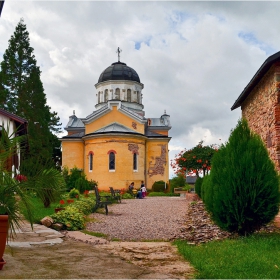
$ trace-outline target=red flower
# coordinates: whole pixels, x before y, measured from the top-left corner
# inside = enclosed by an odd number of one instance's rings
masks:
[[[66,203],[65,202],[64,200],[60,200],[60,204],[62,205]]]
[[[27,181],[27,177],[25,175],[21,175],[19,174],[15,176],[15,178],[18,182],[22,182]]]

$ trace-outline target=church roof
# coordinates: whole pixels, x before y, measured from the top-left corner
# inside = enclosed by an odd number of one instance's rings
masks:
[[[110,80],[124,80],[135,81],[139,83],[140,83],[140,79],[136,71],[132,68],[126,65],[125,63],[121,62],[114,62],[116,63],[112,63],[112,65],[106,68],[101,74],[99,78],[98,83]]]
[[[73,115],[69,117],[69,120],[66,127],[64,128],[66,129],[71,127],[72,128],[84,128],[84,123],[81,121],[82,120],[75,115]]]
[[[163,135],[150,130],[149,127],[148,127],[145,132],[145,136],[150,137],[154,137],[158,138],[156,137],[163,138],[168,138],[168,136]]]
[[[239,107],[240,107],[243,102],[247,98],[251,91],[257,84],[262,78],[272,65],[274,63],[277,61],[280,61],[280,52],[278,52],[266,59],[265,61],[256,73],[248,84],[244,89],[240,95],[231,108],[231,110],[233,110]]]
[[[63,136],[62,139],[73,138],[81,138],[85,135],[84,131],[76,133],[69,135]]]

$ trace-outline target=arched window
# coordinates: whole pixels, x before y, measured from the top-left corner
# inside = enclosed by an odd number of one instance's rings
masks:
[[[115,99],[120,100],[120,90],[118,87],[115,92]]]
[[[114,171],[115,169],[115,157],[116,151],[112,150],[111,150],[107,153],[109,156],[109,171]]]
[[[89,172],[92,172],[93,168],[93,152],[89,152]]]
[[[133,170],[136,171],[138,170],[138,163],[137,159],[138,159],[137,153],[133,153]]]
[[[127,91],[127,101],[130,102],[131,102],[131,91],[129,88]]]
[[[98,92],[98,103],[100,103],[100,92]]]
[[[105,90],[104,98],[104,102],[107,102],[108,100],[108,89]]]

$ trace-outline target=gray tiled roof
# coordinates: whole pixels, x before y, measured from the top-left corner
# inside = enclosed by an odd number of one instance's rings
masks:
[[[95,117],[95,116],[100,114],[104,111],[108,110],[108,104],[105,104],[104,106],[97,110],[92,112],[91,114],[84,118],[81,119],[85,121],[87,120]]]
[[[73,114],[70,118],[70,119],[66,127],[67,128],[82,128],[84,127],[84,123],[82,122],[80,118],[78,118],[74,115]]]
[[[145,134],[145,136],[150,137],[169,137],[164,135],[163,135],[150,130],[148,129],[150,128],[147,128]]]
[[[135,117],[136,118],[143,120],[144,120],[146,119],[142,116],[136,113],[135,111],[131,110],[127,107],[122,104],[121,107],[122,110],[129,113]]]
[[[86,134],[84,132],[81,132],[77,133],[69,135],[62,137],[63,138],[81,138]]]

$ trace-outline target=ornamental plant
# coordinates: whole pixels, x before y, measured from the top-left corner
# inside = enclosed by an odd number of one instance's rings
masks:
[[[79,190],[78,190],[74,188],[70,190],[69,195],[70,198],[77,198],[81,195],[80,194]]]
[[[261,139],[258,135],[250,131],[246,120],[243,119],[238,121],[236,128],[232,131],[227,143],[221,146],[218,153],[215,154],[212,160],[212,165],[211,174],[209,180],[212,182],[206,181],[207,185],[203,185],[203,198],[207,207],[210,212],[215,223],[223,229],[231,232],[235,232],[241,235],[246,235],[252,233],[271,221],[275,217],[279,210],[279,203],[280,199],[279,190],[279,178],[273,162],[269,157],[268,152]]]
[[[93,208],[95,204],[95,202],[94,198],[90,196],[90,197],[86,199],[82,198],[80,200],[76,201],[73,203],[66,205],[65,210],[61,211],[58,212],[50,216],[53,218],[53,219],[55,223],[60,223],[63,225],[63,229],[72,230],[79,230],[84,229],[86,221],[86,217],[91,213]],[[66,201],[62,200],[64,202],[63,204],[64,206]]]
[[[155,181],[152,186],[152,191],[155,192],[165,192],[163,191],[168,190],[168,184],[161,180],[162,181]]]
[[[23,227],[21,209],[19,202],[20,201],[32,226],[33,222],[33,213],[34,211],[31,199],[29,194],[34,192],[38,198],[47,197],[47,199],[52,200],[52,195],[54,195],[48,191],[51,187],[57,192],[64,190],[65,183],[63,178],[58,170],[52,168],[36,170],[36,172],[33,176],[29,176],[27,180],[23,176],[13,178],[13,173],[8,169],[7,164],[11,158],[18,155],[19,147],[22,154],[27,143],[25,136],[18,136],[17,131],[11,132],[9,126],[5,126],[2,122],[2,130],[0,140],[0,187],[0,215],[8,215],[9,231],[9,238],[16,234],[16,229]]]

